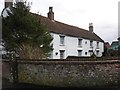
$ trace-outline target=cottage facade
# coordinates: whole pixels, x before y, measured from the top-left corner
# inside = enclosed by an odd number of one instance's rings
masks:
[[[51,55],[52,53],[51,58],[56,59],[61,59],[59,58],[63,59],[67,58],[69,56],[75,56],[84,57],[82,56],[86,57],[91,56],[93,52],[95,53],[97,57],[101,57],[103,52],[103,43],[99,41],[92,40],[86,39],[80,37],[76,37],[67,35],[61,34],[52,33],[53,38],[54,38],[52,42],[53,46],[53,52],[52,50]]]

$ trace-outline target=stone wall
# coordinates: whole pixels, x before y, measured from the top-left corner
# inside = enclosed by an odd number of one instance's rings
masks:
[[[120,62],[119,60],[109,61],[31,61],[25,60],[27,61],[19,61],[18,65],[19,81],[19,82],[30,83],[42,85],[49,86],[55,86],[66,87],[70,86],[77,87],[82,87],[101,86],[118,85],[120,80]]]

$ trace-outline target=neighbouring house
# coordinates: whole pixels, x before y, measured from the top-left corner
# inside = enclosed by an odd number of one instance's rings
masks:
[[[53,7],[49,7],[49,12],[47,14],[48,16],[47,17],[36,14],[33,15],[35,15],[40,19],[42,24],[43,24],[47,27],[51,34],[53,38],[53,40],[51,44],[53,49],[52,49],[51,53],[51,57],[49,58],[56,59],[64,59],[68,57],[69,56],[87,57],[90,57],[93,53],[94,51],[94,53],[97,57],[101,57],[103,52],[104,52],[104,42],[98,35],[94,33],[93,26],[93,24],[91,23],[89,23],[89,30],[85,30],[85,29],[70,25],[60,22],[55,20],[54,17]],[[11,6],[12,5],[6,4],[7,5]],[[6,1],[5,3],[7,3]]]
[[[120,41],[113,41],[111,44],[110,49],[114,50],[118,50],[118,49],[120,46]]]
[[[105,42],[105,47],[106,49],[110,49],[110,46],[109,42]]]
[[[110,47],[109,52],[111,56],[115,56],[120,57],[120,40],[118,38],[118,41],[114,41],[112,42]]]

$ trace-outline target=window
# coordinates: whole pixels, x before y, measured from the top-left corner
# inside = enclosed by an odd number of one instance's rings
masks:
[[[78,39],[78,46],[81,47],[82,47],[82,39]]]
[[[78,56],[82,56],[82,50],[78,50]]]
[[[65,52],[64,50],[60,50],[60,59],[64,59],[64,58],[65,54],[64,56]]]
[[[93,50],[89,50],[90,56],[93,54]]]
[[[85,52],[85,55],[87,55],[87,52]]]
[[[93,47],[93,41],[90,41],[90,47]]]
[[[60,36],[60,45],[64,45],[65,41],[65,39],[64,41],[65,36]]]
[[[96,53],[97,57],[99,55],[99,51],[97,51]]]
[[[87,41],[84,43],[87,44]]]
[[[90,57],[93,53],[93,51],[90,51]]]
[[[97,48],[99,48],[99,42],[97,42]]]

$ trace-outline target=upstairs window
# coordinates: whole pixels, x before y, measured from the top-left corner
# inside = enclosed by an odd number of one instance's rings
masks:
[[[82,47],[82,39],[78,39],[78,47]]]
[[[60,45],[64,45],[65,43],[65,36],[60,36]]]
[[[90,41],[90,47],[93,47],[93,41]]]
[[[99,48],[99,42],[97,42],[97,48]]]

